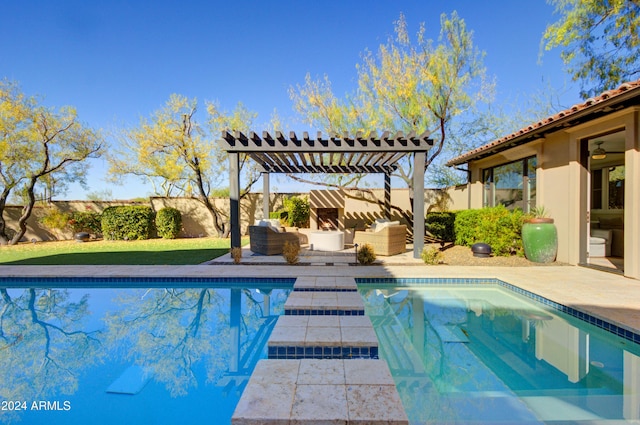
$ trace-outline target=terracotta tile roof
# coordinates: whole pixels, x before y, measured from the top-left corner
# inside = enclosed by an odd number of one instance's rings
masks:
[[[573,119],[598,112],[597,116],[615,111],[614,107],[630,97],[640,97],[640,79],[622,84],[618,88],[604,92],[598,96],[587,100],[539,121],[522,128],[517,131],[459,156],[447,162],[448,167],[463,164],[475,159],[489,156],[491,152],[504,150],[516,143],[521,144],[538,139],[550,131],[556,131],[561,127],[567,127],[577,124]]]

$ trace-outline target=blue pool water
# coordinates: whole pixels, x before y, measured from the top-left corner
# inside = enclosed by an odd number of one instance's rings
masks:
[[[200,279],[192,281],[139,279],[135,281],[71,280],[64,282],[42,279],[3,281],[0,293],[0,424],[140,424],[229,423],[236,405],[257,360],[266,357],[266,340],[293,285],[293,280],[271,279],[249,281]],[[112,288],[99,288],[108,283]]]
[[[445,285],[397,286],[379,283],[360,283],[359,287],[380,342],[380,356],[388,362],[406,410],[412,424],[541,424],[637,423],[640,418],[640,346],[627,338],[621,338],[601,328],[493,284],[477,285]]]

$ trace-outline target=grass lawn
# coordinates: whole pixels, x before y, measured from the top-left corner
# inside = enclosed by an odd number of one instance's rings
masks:
[[[158,239],[134,241],[111,241],[99,240],[81,243],[74,241],[63,241],[31,243],[23,243],[13,246],[0,246],[0,265],[190,265],[199,264],[228,253],[230,246],[230,239],[208,238],[189,238],[172,240]],[[248,238],[242,238],[242,245],[248,244]]]

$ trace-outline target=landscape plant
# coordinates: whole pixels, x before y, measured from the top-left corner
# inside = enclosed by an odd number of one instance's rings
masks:
[[[209,119],[206,127],[197,120],[198,103],[196,98],[191,99],[178,94],[172,94],[162,108],[153,113],[150,118],[142,118],[138,127],[123,131],[119,150],[113,150],[109,156],[110,172],[116,180],[128,175],[141,176],[153,185],[155,193],[161,196],[185,196],[199,200],[211,215],[212,225],[219,236],[226,236],[230,231],[227,214],[212,201],[214,195],[224,193],[228,197],[228,190],[221,187],[225,183],[221,176],[228,175],[227,164],[229,163],[226,152],[222,150],[217,141],[223,131],[243,131],[246,135],[256,114],[246,109],[241,103],[230,113],[226,113],[213,103],[206,103]],[[248,161],[246,156],[242,154],[239,165],[245,185],[241,190],[241,197],[245,196],[261,175],[255,162]]]
[[[640,3],[636,0],[581,1],[575,0],[547,0],[555,9],[555,13],[561,16],[555,23],[548,25],[542,39],[543,46],[547,51],[557,47],[562,49],[561,56],[573,80],[581,82],[581,94],[584,99],[615,88],[624,82],[637,79],[640,71],[640,38],[637,31],[640,26]]]
[[[310,208],[310,204],[307,198],[299,196],[284,198],[283,204],[287,214],[287,221],[289,226],[302,227],[309,227]]]
[[[83,182],[87,174],[88,159],[100,157],[103,150],[103,140],[99,133],[80,123],[75,109],[71,107],[63,107],[58,110],[40,105],[35,98],[25,96],[19,89],[17,83],[0,80],[0,245],[12,245],[18,243],[27,231],[27,220],[31,217],[36,201],[36,189],[40,188],[51,196],[58,193],[69,182]],[[18,197],[22,203],[22,209],[15,234],[10,238],[8,234],[4,215],[6,205],[10,195]]]
[[[69,221],[71,217],[69,213],[64,212],[59,209],[55,207],[49,207],[45,209],[45,213],[38,220],[41,224],[49,229],[61,231],[68,227]]]
[[[134,240],[149,239],[153,228],[154,216],[154,212],[150,206],[134,205],[132,206],[114,206],[106,208],[103,212],[102,217],[102,231],[104,239],[113,240]]]
[[[161,209],[157,212],[155,220],[157,232],[159,236],[165,239],[175,239],[178,235],[182,228],[182,215],[178,209],[170,207],[166,207]]]
[[[428,39],[426,25],[422,23],[415,37],[411,37],[405,16],[401,14],[395,24],[395,34],[384,42],[375,50],[367,50],[362,56],[362,60],[356,67],[358,74],[354,90],[342,97],[335,96],[329,77],[315,78],[308,73],[303,84],[291,87],[289,91],[295,109],[308,124],[329,134],[362,134],[365,138],[372,129],[384,129],[393,133],[400,131],[419,135],[430,130],[434,145],[425,158],[425,171],[437,167],[437,172],[428,172],[425,177],[443,180],[440,176],[450,176],[445,185],[451,184],[454,177],[450,167],[444,166],[444,157],[449,157],[460,150],[461,141],[470,139],[468,134],[485,129],[483,120],[463,124],[475,106],[490,99],[493,84],[485,78],[484,55],[474,44],[472,31],[468,30],[465,21],[455,12],[440,15],[440,35],[437,40]],[[291,174],[291,178],[308,183],[341,189],[353,197],[384,206],[384,201],[375,196],[361,196],[367,192],[363,174],[347,176],[339,174],[307,179]],[[409,157],[398,161],[399,166],[393,173],[394,177],[404,182],[411,192],[414,182],[412,163]],[[392,204],[393,209],[410,223],[413,219],[412,215]]]
[[[502,205],[480,209],[465,210],[457,212],[454,226],[456,238],[455,244],[470,247],[474,244],[481,242],[491,246],[493,254],[499,256],[519,255],[524,256],[521,233],[524,215],[520,209],[508,210]]]
[[[366,243],[358,247],[357,255],[357,259],[360,264],[365,265],[369,265],[375,263],[376,257],[373,246]]]
[[[444,264],[444,255],[435,245],[430,247],[425,247],[422,252],[421,256],[425,264],[430,265]]]
[[[453,242],[455,239],[455,226],[456,212],[431,212],[426,215],[425,226],[426,230],[434,237],[443,242]]]
[[[242,255],[242,248],[240,247],[234,247],[230,249],[230,254],[233,260],[234,264],[239,264],[241,263]]]
[[[283,256],[287,263],[292,265],[298,263],[299,261],[300,245],[298,244],[287,241],[284,242],[283,249]]]
[[[76,211],[71,213],[68,223],[74,233],[81,232],[86,232],[92,234],[97,235],[102,233],[101,220],[101,214],[93,211]]]

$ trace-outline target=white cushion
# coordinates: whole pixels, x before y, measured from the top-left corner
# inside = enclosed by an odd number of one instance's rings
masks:
[[[399,225],[399,221],[395,221],[391,222],[392,221],[385,221],[387,222],[378,223],[375,228],[374,232],[376,232],[380,231],[385,228],[388,227],[396,225]]]
[[[274,226],[272,222],[273,220],[255,220],[255,225],[262,227],[268,227],[275,231],[276,232],[280,232],[280,227],[279,220],[274,220],[277,221],[278,222],[278,226]]]

